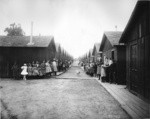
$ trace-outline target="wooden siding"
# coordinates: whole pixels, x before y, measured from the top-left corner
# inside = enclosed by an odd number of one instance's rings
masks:
[[[116,52],[117,50],[117,66],[118,72],[117,70],[118,75],[117,73],[118,78],[118,82],[121,84],[126,84],[126,52],[125,54],[126,50],[126,47],[124,46],[116,46],[117,48]]]
[[[150,42],[150,5],[149,3],[148,9],[144,9],[140,11],[140,15],[137,15],[136,18],[133,19],[132,23],[134,22],[130,28],[126,34],[125,38],[126,46],[127,44],[126,55],[127,55],[126,60],[127,68],[126,66],[127,73],[126,78],[127,76],[127,87],[134,93],[142,97],[150,98],[149,93],[150,95],[150,73],[149,75],[150,69],[150,48],[149,50]],[[137,48],[136,55],[137,63],[135,64],[136,66],[136,76],[133,78],[137,80],[134,80],[132,78],[134,74],[132,72],[132,61],[131,61],[133,56],[132,55],[132,45],[135,44]]]
[[[48,59],[52,60],[55,56],[56,51],[53,43],[52,43],[48,46],[50,47],[33,47],[35,48],[31,47],[0,47],[0,77],[11,77],[12,75],[12,73],[11,68],[14,63],[14,62],[18,62],[17,63],[19,66],[20,67],[25,63],[32,63],[33,61],[37,61],[42,62],[44,60],[50,60]]]

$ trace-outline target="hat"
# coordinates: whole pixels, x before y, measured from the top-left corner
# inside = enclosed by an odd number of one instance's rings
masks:
[[[23,65],[26,66],[26,64]]]

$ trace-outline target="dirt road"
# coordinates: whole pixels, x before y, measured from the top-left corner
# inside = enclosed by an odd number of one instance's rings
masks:
[[[64,74],[54,79],[33,80],[21,81],[23,80],[18,81],[10,80],[1,80],[0,83],[1,88],[0,90],[1,108],[1,112],[2,118],[19,119],[129,119],[130,117],[124,111],[120,106],[118,102],[95,80],[91,78],[84,73],[80,67],[74,66]],[[80,74],[75,73],[80,70]]]

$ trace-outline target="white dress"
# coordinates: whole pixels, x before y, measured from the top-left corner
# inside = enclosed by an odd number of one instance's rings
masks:
[[[21,68],[22,70],[21,75],[27,75],[28,74],[27,70],[27,66],[22,66]]]
[[[55,72],[59,71],[57,69],[57,65],[55,61],[53,61],[52,64],[54,72]]]
[[[52,70],[49,63],[47,63],[49,62],[45,63],[46,67],[46,73],[48,73],[52,72]]]

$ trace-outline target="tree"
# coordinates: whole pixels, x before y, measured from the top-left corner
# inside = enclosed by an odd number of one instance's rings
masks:
[[[22,29],[20,24],[16,25],[14,22],[12,25],[11,23],[9,27],[5,28],[4,32],[7,32],[7,36],[21,36],[25,35],[24,31]]]

